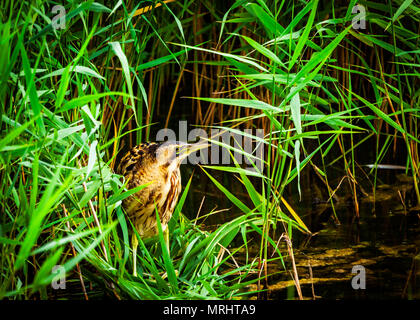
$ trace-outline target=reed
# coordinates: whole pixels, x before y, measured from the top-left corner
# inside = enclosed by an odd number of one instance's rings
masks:
[[[59,293],[50,287],[55,275],[50,272],[55,265],[63,266],[74,295],[66,298],[90,299],[103,297],[100,292],[118,299],[237,299],[265,291],[270,276],[269,263],[277,263],[282,267],[277,271],[286,274],[290,270],[299,293],[299,279],[293,258],[293,232],[311,233],[298,212],[290,203],[301,196],[301,185],[305,175],[312,172],[321,180],[331,200],[340,187],[331,179],[331,170],[338,168],[348,184],[355,214],[359,216],[360,170],[358,151],[367,144],[374,144],[373,167],[367,174],[375,192],[378,165],[397,160],[413,178],[416,199],[420,202],[419,181],[419,94],[418,5],[412,1],[393,0],[386,3],[358,1],[366,10],[366,29],[355,29],[353,9],[355,0],[341,4],[336,1],[236,1],[231,3],[208,1],[170,1],[84,2],[70,1],[65,4],[66,17],[64,29],[56,28],[52,1],[25,2],[3,1],[0,16],[0,129],[0,209],[0,298],[16,299],[53,298]],[[171,256],[162,255],[163,239],[141,244],[139,279],[130,275],[129,221],[124,214],[120,201],[132,194],[114,171],[122,150],[153,138],[155,131],[186,117],[192,123],[206,129],[216,128],[237,133],[250,128],[264,128],[265,137],[252,137],[265,146],[264,169],[246,170],[232,158],[234,166],[203,166],[198,170],[235,205],[236,217],[207,232],[197,219],[188,219],[182,212],[189,195],[192,178],[184,179],[184,190],[171,223]],[[216,172],[222,172],[225,178],[240,181],[245,198],[218,180]],[[259,240],[259,250],[254,258],[248,244]],[[230,147],[230,153],[239,152],[251,158],[252,154]],[[256,291],[248,291],[251,284],[258,284]]]

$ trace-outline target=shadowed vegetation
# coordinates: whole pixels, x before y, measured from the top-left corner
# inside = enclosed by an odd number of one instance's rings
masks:
[[[271,276],[281,274],[293,280],[298,296],[302,298],[294,255],[293,238],[296,233],[312,234],[292,201],[302,198],[302,185],[315,178],[325,191],[336,223],[341,219],[333,209],[339,195],[350,201],[356,219],[360,217],[360,198],[368,192],[375,198],[381,164],[398,164],[412,180],[412,208],[420,203],[419,180],[419,29],[420,7],[416,1],[395,0],[386,2],[358,1],[168,1],[64,2],[65,20],[55,20],[54,1],[3,1],[0,16],[0,105],[1,109],[0,162],[0,299],[91,299],[109,296],[118,299],[237,299],[254,296],[264,297]],[[170,225],[170,255],[166,250],[163,236],[139,244],[138,277],[132,277],[130,234],[132,226],[121,205],[123,200],[142,187],[127,191],[124,180],[114,172],[125,150],[141,142],[155,140],[156,132],[163,128],[177,129],[179,119],[204,129],[212,141],[231,153],[231,165],[183,165],[183,190]],[[211,137],[210,129],[220,129],[233,134],[238,141],[250,136],[264,147],[263,170],[237,162],[234,153],[240,153],[250,164],[257,154]],[[194,178],[205,186],[204,192],[221,194],[214,209],[202,208],[202,199],[193,194]],[[67,278],[65,293],[50,288],[57,276],[50,271],[56,265],[63,265]],[[356,4],[367,10],[362,22],[352,10]],[[265,129],[263,138],[249,132],[244,129]],[[268,263],[277,263],[276,271],[268,269]],[[206,224],[206,219],[217,220],[213,225]]]

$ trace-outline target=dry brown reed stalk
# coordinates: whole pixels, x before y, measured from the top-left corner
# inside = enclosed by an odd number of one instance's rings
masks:
[[[316,300],[315,290],[314,290],[313,273],[312,268],[310,262],[311,261],[308,261],[308,265],[310,278],[311,283],[312,295],[313,300]]]
[[[158,2],[152,6],[147,6],[139,9],[134,13],[133,17],[144,14],[145,13],[150,11],[155,8],[162,6],[162,3]],[[174,0],[164,0],[163,3],[167,4],[168,3],[176,1]]]
[[[265,259],[261,259],[261,256],[260,259],[258,261],[258,265],[257,269],[259,270],[258,277],[257,287],[258,293],[258,299],[262,299],[262,290],[264,289],[262,285],[261,284],[262,273],[264,269],[265,274],[265,278],[264,276],[265,281],[265,285],[268,289],[268,279],[267,264]]]
[[[153,88],[154,72],[156,71],[149,71],[149,84],[148,99],[148,103],[149,107],[146,112],[145,125],[149,125],[150,124],[151,114],[151,107],[153,103]],[[149,136],[150,131],[150,127],[147,127],[146,132],[146,136]],[[131,145],[130,143],[130,148],[133,147],[132,143]]]
[[[301,289],[300,284],[299,278],[296,266],[294,255],[292,245],[290,238],[286,235],[284,237],[287,244],[287,248],[289,253],[289,257],[291,258],[293,272],[290,272],[293,280],[295,284],[296,289],[300,300],[303,300],[303,297]]]
[[[198,69],[199,67],[197,61],[199,56],[205,62],[205,53],[195,51],[193,52],[194,58],[193,68],[194,80],[193,95],[200,97],[201,95],[201,88],[199,78],[200,73]],[[198,33],[199,27],[202,25],[199,25],[201,21],[199,17],[201,5],[196,9],[198,14],[193,17],[193,23],[192,28],[193,26],[194,42],[197,43],[201,43],[203,40],[202,35]],[[195,119],[196,123],[200,123],[202,120],[202,114],[201,101],[197,99],[194,103],[196,107],[195,114]],[[202,65],[202,69],[206,68]]]
[[[345,155],[345,151],[342,140],[343,138],[341,134],[337,139],[339,147],[343,156],[344,166],[350,187],[351,190],[353,195],[353,201],[356,217],[359,218],[359,203],[357,195],[357,181],[350,169],[350,166]]]
[[[179,91],[179,86],[184,73],[184,68],[182,68],[178,77],[175,87],[172,97],[168,112],[168,114],[166,118],[165,125],[164,127],[167,128],[168,126],[172,111],[174,106],[178,91]]]

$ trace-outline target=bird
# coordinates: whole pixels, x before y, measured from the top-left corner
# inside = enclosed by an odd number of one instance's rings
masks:
[[[117,168],[117,173],[123,176],[127,183],[127,189],[132,189],[143,185],[143,188],[123,200],[122,205],[128,217],[132,222],[142,240],[154,237],[159,234],[156,213],[157,210],[167,248],[169,253],[169,234],[168,225],[177,203],[181,190],[181,180],[180,167],[182,160],[186,158],[190,153],[199,150],[192,148],[193,144],[177,141],[169,141],[167,142],[146,142],[136,146],[129,150],[121,160]],[[138,243],[138,239],[136,234],[133,229],[131,240],[133,255],[133,276],[137,276],[137,267],[136,263]]]

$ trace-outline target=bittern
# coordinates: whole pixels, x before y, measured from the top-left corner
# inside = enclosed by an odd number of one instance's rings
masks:
[[[152,143],[143,143],[131,149],[122,159],[118,167],[117,172],[122,175],[128,180],[126,188],[131,189],[140,186],[145,186],[144,188],[127,198],[123,200],[123,207],[138,233],[142,239],[151,238],[159,234],[156,215],[156,208],[158,213],[165,239],[166,244],[169,251],[169,236],[168,223],[171,218],[177,203],[181,190],[181,184],[180,165],[183,159],[198,149],[192,147],[193,145],[176,141],[178,142]],[[134,231],[131,238],[133,251],[133,276],[137,275],[136,263],[138,240]]]

